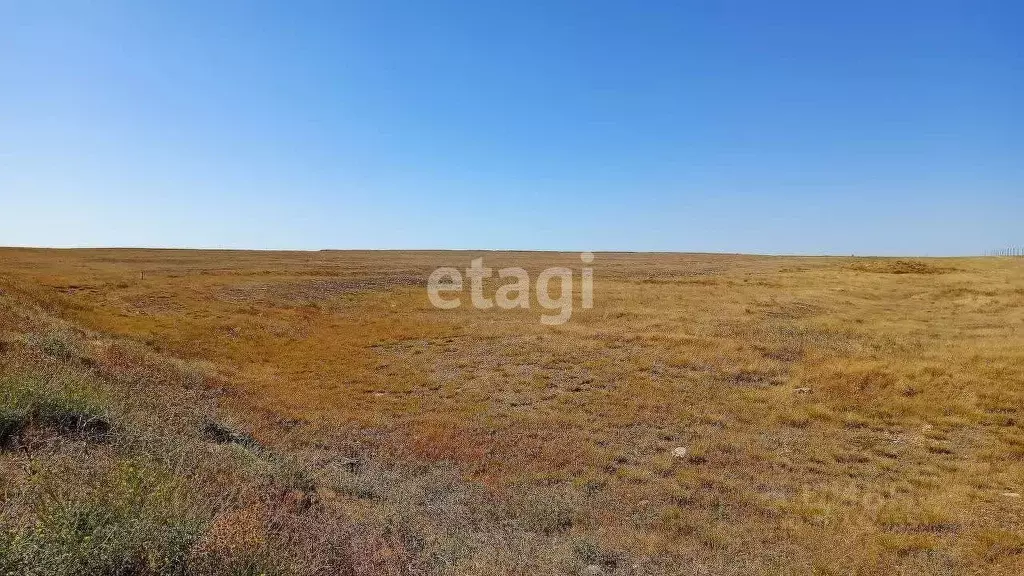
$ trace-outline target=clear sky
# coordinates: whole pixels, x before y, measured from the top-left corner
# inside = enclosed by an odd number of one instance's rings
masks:
[[[0,0],[0,245],[285,248],[445,248],[702,251],[858,254],[972,254],[1024,241],[1024,5],[1016,1],[591,1],[224,2],[220,1],[43,2]]]

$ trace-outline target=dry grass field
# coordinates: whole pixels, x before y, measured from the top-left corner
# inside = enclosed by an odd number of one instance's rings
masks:
[[[16,574],[1024,574],[1024,259],[912,259],[767,257],[731,255],[597,253],[594,263],[594,305],[559,327],[539,323],[540,310],[473,309],[438,310],[426,299],[426,277],[439,265],[465,269],[476,256],[492,267],[570,267],[579,283],[580,254],[491,252],[290,252],[4,249],[0,251],[0,369],[5,393],[0,415],[2,492],[0,568]]]

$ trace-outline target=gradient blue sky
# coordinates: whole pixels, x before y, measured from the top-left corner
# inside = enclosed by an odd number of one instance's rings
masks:
[[[1024,240],[1024,3],[981,1],[738,2],[730,1],[559,2],[207,2],[29,2],[0,0],[0,245],[285,248],[477,248],[705,251],[858,254],[973,254]]]

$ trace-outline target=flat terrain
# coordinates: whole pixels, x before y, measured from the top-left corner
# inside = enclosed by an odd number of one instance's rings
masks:
[[[538,538],[563,538],[575,544],[553,572],[723,574],[935,574],[1024,573],[1024,258],[912,259],[765,257],[732,255],[596,253],[593,309],[583,310],[577,292],[572,318],[562,326],[543,326],[536,300],[529,310],[474,309],[466,290],[460,309],[438,310],[427,301],[426,278],[438,265],[466,269],[475,256],[491,267],[522,266],[535,276],[549,265],[570,267],[579,288],[580,254],[489,252],[289,252],[4,249],[0,251],[0,293],[13,302],[30,305],[83,331],[86,338],[136,341],[154,353],[200,365],[218,405],[260,442],[295,452],[356,440],[379,457],[448,467],[460,481],[497,495],[561,494],[554,523],[534,528]],[[454,559],[442,573],[484,573],[484,561]],[[497,573],[538,573],[534,568],[491,567]]]

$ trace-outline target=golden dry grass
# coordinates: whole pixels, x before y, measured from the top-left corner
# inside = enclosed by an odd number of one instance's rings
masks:
[[[222,401],[261,441],[305,448],[338,436],[368,438],[383,455],[453,464],[464,478],[508,499],[531,501],[531,490],[556,488],[586,501],[564,527],[549,509],[539,511],[541,534],[584,527],[598,542],[579,554],[601,570],[628,573],[894,574],[1022,573],[1024,557],[1024,260],[813,258],[678,254],[598,254],[595,263],[595,305],[559,327],[539,324],[540,310],[435,310],[426,299],[425,278],[438,265],[465,268],[478,255],[491,267],[522,266],[533,273],[554,264],[580,269],[578,254],[434,252],[276,252],[0,249],[0,291],[101,334],[138,340],[159,353],[203,363],[226,394]],[[600,560],[600,549],[630,557],[629,564]],[[678,445],[689,449],[685,459],[670,455]]]

